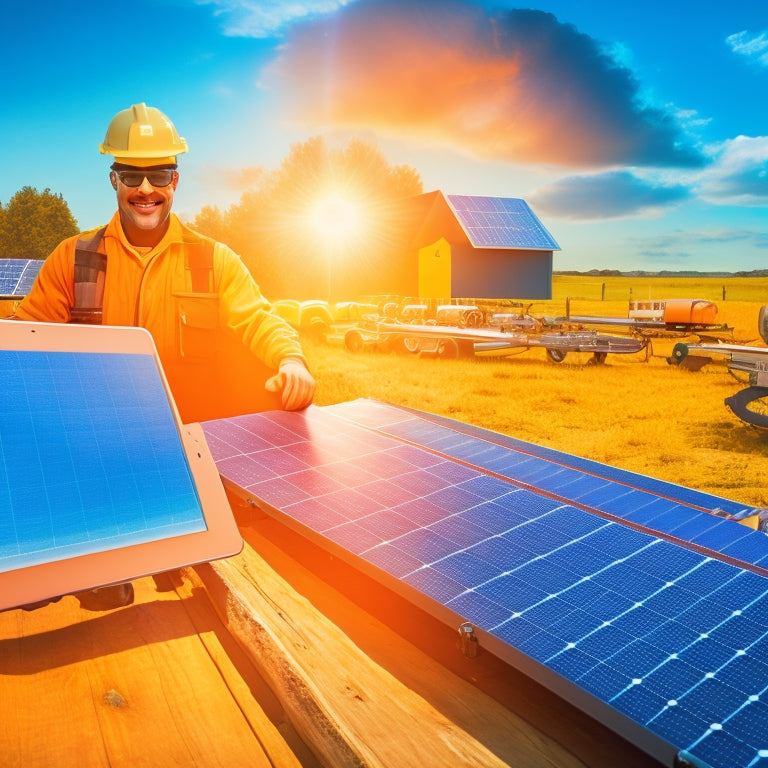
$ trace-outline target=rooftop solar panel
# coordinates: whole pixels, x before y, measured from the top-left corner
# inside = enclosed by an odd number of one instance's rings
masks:
[[[23,297],[28,293],[43,263],[43,260],[15,259],[0,259],[0,297]]]
[[[559,246],[524,200],[516,198],[503,198],[480,196],[446,195],[448,202],[471,243],[474,247],[537,250],[560,250]]]
[[[293,527],[454,626],[470,621],[483,646],[575,703],[669,766],[680,753],[702,767],[740,768],[768,762],[768,580],[763,567],[766,535],[701,511],[711,502],[727,506],[727,501],[637,476],[571,457],[426,414],[366,400],[293,413],[275,412],[204,423],[203,427],[225,483]],[[651,508],[663,515],[718,524],[712,547],[685,544],[678,536],[630,521],[631,510]],[[749,552],[749,558],[739,562],[733,553]],[[601,506],[585,503],[591,492]],[[747,537],[753,547],[735,547]],[[531,470],[520,480],[520,466]]]
[[[181,426],[167,391],[151,337],[144,329],[15,322],[5,320],[0,329],[0,390],[4,399],[0,419],[0,610],[232,554],[240,550],[242,542],[199,425]]]

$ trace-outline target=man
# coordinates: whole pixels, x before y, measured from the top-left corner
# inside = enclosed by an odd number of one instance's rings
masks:
[[[142,326],[151,332],[178,409],[185,423],[280,407],[290,411],[305,408],[313,401],[315,382],[307,368],[296,331],[270,311],[270,306],[239,257],[225,245],[205,237],[184,225],[171,210],[179,179],[177,155],[187,152],[187,144],[164,113],[140,103],[118,113],[111,122],[99,151],[114,158],[109,177],[117,198],[117,210],[107,226],[63,241],[47,258],[28,296],[20,303],[15,314],[16,319],[55,322],[81,322]]]
[[[270,313],[270,306],[239,257],[223,244],[203,236],[184,225],[171,210],[179,179],[177,155],[187,152],[186,142],[163,113],[142,103],[118,113],[111,122],[99,151],[114,158],[109,178],[117,197],[117,211],[106,226],[63,241],[47,258],[31,290],[17,308],[15,319],[54,322],[80,322],[143,326],[152,335],[182,421],[186,423],[279,407],[292,411],[307,407],[314,398],[315,382],[305,364],[297,333],[284,320]],[[134,587],[127,583],[78,594],[82,606],[98,610],[132,603]],[[25,607],[30,610],[51,601]]]

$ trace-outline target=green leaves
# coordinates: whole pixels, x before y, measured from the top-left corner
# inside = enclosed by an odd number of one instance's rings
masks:
[[[78,233],[78,226],[61,194],[52,193],[47,187],[41,194],[32,186],[25,186],[13,196],[5,207],[0,205],[0,257],[7,258],[45,259],[61,240]]]

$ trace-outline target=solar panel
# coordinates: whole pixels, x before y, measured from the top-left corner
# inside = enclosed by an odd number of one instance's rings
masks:
[[[28,293],[43,263],[43,260],[15,259],[0,259],[0,297],[23,297]]]
[[[446,197],[460,224],[474,247],[483,248],[511,248],[531,250],[560,250],[558,245],[524,200],[516,198],[503,198],[480,196],[446,195]]]
[[[0,332],[0,390],[4,395],[0,420],[0,610],[239,552],[242,542],[199,425],[181,427],[162,376],[150,334],[141,329],[2,321]]]
[[[710,501],[728,507],[728,501],[605,467],[562,454],[506,439],[500,435],[391,405],[363,400],[294,413],[273,412],[204,423],[203,427],[225,483],[316,542],[454,626],[470,621],[484,647],[570,700],[669,766],[679,753],[712,768],[741,768],[765,764],[768,756],[768,579],[761,565],[768,552],[765,534],[701,511]],[[688,545],[680,537],[630,520],[631,515],[651,507],[660,514],[669,528],[671,516],[717,525],[717,536]]]

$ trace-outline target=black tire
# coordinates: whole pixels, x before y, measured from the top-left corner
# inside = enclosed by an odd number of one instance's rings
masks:
[[[439,339],[437,343],[436,353],[438,358],[443,359],[457,359],[459,355],[459,348],[457,342],[452,338],[445,338],[443,339]]]
[[[682,343],[676,343],[673,349],[671,357],[667,359],[669,363],[678,365],[683,362],[688,355],[688,346]]]
[[[552,362],[559,363],[563,362],[566,358],[567,352],[558,348],[547,348],[546,353],[549,358]]]

